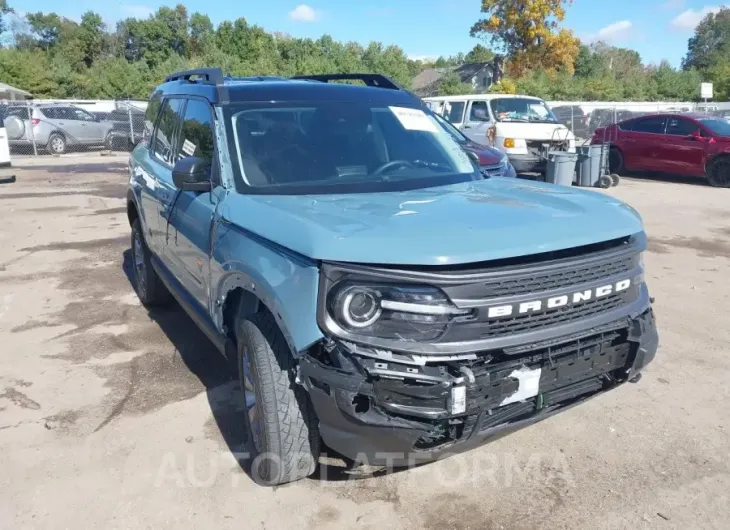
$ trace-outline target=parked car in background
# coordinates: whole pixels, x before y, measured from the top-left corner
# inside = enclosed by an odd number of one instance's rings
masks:
[[[509,158],[510,162],[519,173],[534,172],[544,173],[546,168],[546,152],[551,149],[562,149],[575,153],[575,136],[568,128],[557,120],[548,106],[542,99],[529,96],[498,94],[476,94],[472,95],[448,96],[424,98],[427,106],[463,132],[468,138],[477,143],[493,146],[506,154]]]
[[[564,106],[552,107],[552,111],[557,120],[567,126],[573,132],[576,137],[582,138],[586,138],[590,137],[589,127],[590,123],[590,113],[586,113],[579,105],[572,105],[570,106]]]
[[[24,147],[32,151],[34,142],[37,148],[45,149],[54,154],[62,154],[72,147],[109,146],[111,139],[112,124],[101,120],[86,110],[71,105],[57,104],[35,104],[37,105],[9,107],[4,121],[10,147],[15,149]]]
[[[726,110],[721,110],[715,111],[714,116],[727,120],[730,120],[730,109],[724,109]]]
[[[111,138],[109,143],[110,148],[115,149],[131,150],[141,140],[144,127],[144,118],[145,112],[133,107],[122,109],[116,109],[110,112],[97,112],[93,113],[100,121],[112,124]]]
[[[596,130],[592,141],[599,143],[605,137],[611,137],[609,162],[611,173],[620,173],[626,170],[652,171],[707,178],[711,185],[719,187],[730,187],[730,122],[716,116],[701,114],[657,114],[624,121],[618,124]]]
[[[482,173],[488,177],[515,177],[517,176],[514,168],[505,154],[495,148],[480,144],[474,142],[466,136],[460,131],[439,115],[434,113],[433,115],[441,127],[453,136],[454,140],[465,150],[470,153],[478,164]]]
[[[594,134],[597,129],[603,127],[613,124],[635,117],[642,115],[644,113],[610,108],[606,108],[604,109],[595,109],[591,112],[589,126],[589,135]]]

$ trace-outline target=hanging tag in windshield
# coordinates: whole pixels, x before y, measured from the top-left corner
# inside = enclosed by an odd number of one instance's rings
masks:
[[[431,132],[436,133],[437,131],[436,127],[431,118],[422,111],[418,109],[391,106],[389,108],[393,113],[405,129]]]

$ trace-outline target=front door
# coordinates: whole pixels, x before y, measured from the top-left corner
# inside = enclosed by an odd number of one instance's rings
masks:
[[[667,172],[685,175],[700,176],[704,174],[704,155],[706,143],[699,133],[700,129],[696,122],[680,117],[671,117],[667,119],[666,134],[660,147],[661,157],[664,161]]]
[[[466,136],[475,142],[484,145],[490,145],[487,135],[487,131],[493,123],[490,116],[489,105],[486,100],[475,100],[470,102],[466,118],[462,130]]]
[[[183,120],[180,134],[175,143],[174,162],[186,157],[194,156],[210,162],[211,191],[204,192],[178,191],[179,195],[176,199],[170,213],[169,224],[170,235],[166,241],[165,260],[184,287],[206,311],[209,307],[209,260],[211,249],[211,236],[214,214],[224,191],[222,187],[217,186],[218,179],[213,128],[213,114],[211,106],[206,100],[189,98],[185,106]]]

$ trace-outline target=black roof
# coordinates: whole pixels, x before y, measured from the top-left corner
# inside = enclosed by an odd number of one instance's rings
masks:
[[[195,95],[209,99],[213,103],[292,101],[360,101],[365,100],[377,104],[416,106],[422,105],[422,101],[410,92],[402,89],[386,77],[376,74],[347,74],[319,75],[308,77],[286,78],[260,76],[237,78],[223,76],[219,69],[202,69],[171,74],[157,89],[167,95]],[[328,82],[342,79],[361,80],[369,86]]]

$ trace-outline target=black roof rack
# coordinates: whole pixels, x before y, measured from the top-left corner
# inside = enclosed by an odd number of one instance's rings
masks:
[[[318,81],[326,83],[331,81],[348,80],[360,80],[368,86],[373,87],[385,88],[397,90],[402,90],[402,88],[386,76],[379,74],[351,73],[353,74],[329,74],[307,75],[295,76],[290,79]]]
[[[217,85],[222,85],[224,81],[223,71],[219,68],[201,68],[199,69],[195,69],[177,72],[166,77],[164,82],[179,81],[189,81],[193,77],[201,78],[206,84]]]

